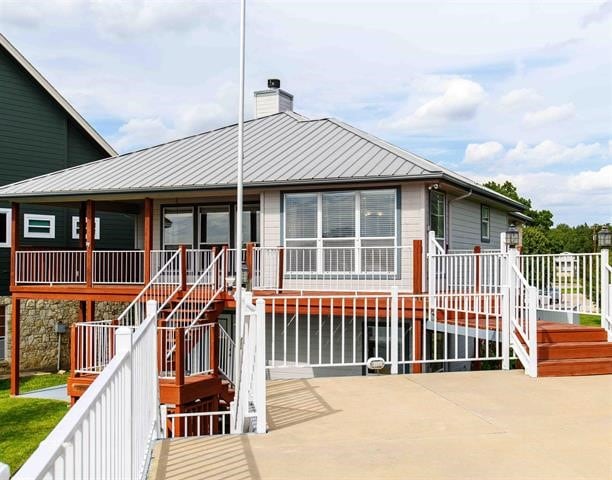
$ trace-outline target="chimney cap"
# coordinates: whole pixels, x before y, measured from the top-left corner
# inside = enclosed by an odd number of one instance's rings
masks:
[[[267,82],[268,88],[271,89],[280,89],[280,80],[278,79],[268,79]]]

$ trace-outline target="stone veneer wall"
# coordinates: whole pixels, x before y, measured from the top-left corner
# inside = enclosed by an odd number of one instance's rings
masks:
[[[36,370],[57,371],[58,337],[53,327],[60,321],[69,326],[78,320],[78,301],[32,300],[21,300],[21,370]],[[109,320],[115,318],[124,310],[128,303],[122,302],[95,302],[95,320]],[[0,305],[6,305],[6,312],[7,326],[6,333],[8,339],[7,343],[6,360],[0,362],[0,374],[8,373],[11,348],[11,328],[12,308],[10,296],[0,296]],[[69,332],[61,335],[60,369],[68,370],[70,366],[70,337]]]

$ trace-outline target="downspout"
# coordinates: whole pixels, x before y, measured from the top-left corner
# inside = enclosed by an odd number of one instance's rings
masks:
[[[448,204],[448,223],[449,221],[448,230],[448,240],[449,250],[451,249],[452,241],[451,242],[452,226],[452,211],[451,204],[458,201],[463,200],[471,196],[472,196],[473,190],[471,189],[467,193],[459,197],[449,200]]]

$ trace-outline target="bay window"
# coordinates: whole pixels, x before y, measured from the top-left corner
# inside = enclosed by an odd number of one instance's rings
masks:
[[[284,198],[284,224],[286,253],[285,257],[286,271],[291,272],[311,272],[315,273],[330,272],[361,273],[368,272],[391,273],[395,271],[395,252],[397,228],[396,223],[396,189],[391,189],[378,190],[346,191],[286,194]]]

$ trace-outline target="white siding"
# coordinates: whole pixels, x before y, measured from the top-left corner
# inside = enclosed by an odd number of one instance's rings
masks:
[[[281,225],[282,221],[281,210],[281,194],[279,190],[273,191],[266,191],[262,193],[262,200],[260,206],[262,227],[261,238],[261,245],[264,247],[277,247],[281,245]]]

